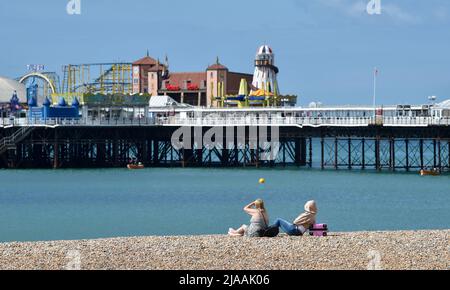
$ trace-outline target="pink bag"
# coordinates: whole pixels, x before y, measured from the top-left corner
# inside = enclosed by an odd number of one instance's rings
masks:
[[[328,225],[326,224],[313,224],[315,225],[311,226],[309,230],[310,236],[320,237],[324,237],[328,236]]]
[[[324,237],[328,236],[328,232],[327,231],[323,231],[315,230],[316,231],[312,231],[308,232],[310,233],[310,236],[320,237]]]
[[[328,231],[328,225],[326,224],[315,224],[309,228],[311,229],[309,230],[323,230]]]

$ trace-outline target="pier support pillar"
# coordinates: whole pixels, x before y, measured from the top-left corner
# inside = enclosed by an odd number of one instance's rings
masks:
[[[112,157],[114,166],[116,166],[117,168],[119,161],[119,141],[118,134],[116,131],[113,142],[112,155],[113,155]]]
[[[97,143],[96,145],[97,149],[96,160],[97,166],[104,166],[106,158],[106,144],[104,143]]]
[[[18,144],[17,146],[16,144],[16,166],[20,166],[20,163],[23,159],[23,146],[22,144]]]
[[[222,154],[221,162],[223,167],[226,167],[230,165],[229,162],[229,151],[225,146],[225,148],[221,150],[221,156]]]
[[[376,170],[380,171],[381,169],[380,151],[380,136],[377,136],[375,142],[375,166]]]
[[[53,161],[53,168],[55,169],[59,168],[59,149],[58,138],[57,129],[55,129],[54,134],[54,139],[55,141],[53,145],[54,156]]]
[[[259,168],[260,166],[260,150],[259,145],[256,150],[253,150],[253,152],[255,160],[255,164],[256,168]]]
[[[424,143],[423,139],[420,139],[419,142],[419,149],[420,153],[419,151],[420,157],[420,164],[421,170],[422,170],[426,169],[424,167]]]
[[[438,152],[438,166],[439,172],[442,172],[441,151],[441,141],[439,138],[437,141],[438,150],[437,154]]]
[[[334,145],[334,164],[335,162],[334,166],[336,170],[339,168],[339,161],[338,157],[339,159],[338,144],[338,138],[335,138]]]
[[[53,146],[54,146],[54,153],[53,164],[53,168],[55,169],[59,168],[59,146],[58,142],[55,142]]]
[[[18,159],[16,154],[16,150],[8,150],[7,154],[8,158],[8,167],[11,168],[17,168],[17,159]]]
[[[351,170],[352,168],[352,140],[350,137],[348,140],[348,169]]]
[[[203,166],[203,149],[196,149],[196,165],[199,167]]]
[[[365,147],[365,143],[366,141],[364,137],[362,140],[362,145],[361,143],[362,149],[361,148],[362,152],[362,157],[361,161],[362,165],[362,170],[365,170],[366,168],[366,164]]]
[[[321,139],[321,169],[324,170],[325,168],[324,153],[324,141],[325,143],[323,136]]]
[[[304,138],[297,138],[295,141],[295,165],[298,166],[305,166],[307,157],[306,154],[307,149],[306,148],[306,139]]]
[[[391,171],[395,171],[396,169],[396,162],[395,153],[396,145],[395,138],[391,138],[390,141],[390,161],[389,159],[390,169]]]
[[[46,159],[44,155],[43,146],[39,144],[33,144],[31,149],[32,153],[32,159],[34,164],[41,167]]]
[[[448,168],[450,171],[450,140],[447,140],[448,143],[447,146],[448,147],[447,151],[448,157],[447,155],[448,163]]]
[[[252,144],[253,141],[250,141],[248,146],[249,146],[250,161],[251,165],[255,166],[257,169],[259,166],[259,147],[257,142],[256,145]]]
[[[410,171],[410,167],[409,152],[409,139],[406,139],[405,142],[405,146],[406,146],[405,150],[406,158],[406,170],[409,171]]]
[[[437,140],[435,139],[433,139],[433,168],[437,168]]]
[[[313,164],[313,142],[311,136],[309,139],[309,167],[312,168]]]
[[[147,166],[151,164],[152,162],[152,142],[147,137],[144,146],[146,147],[145,151],[144,162]]]
[[[183,149],[181,150],[182,156],[181,155],[182,161],[182,166],[183,168],[188,167],[191,165],[193,158],[193,150],[191,149]]]
[[[396,141],[394,137],[392,141],[393,142],[392,157],[393,170],[395,171],[396,169]]]
[[[240,138],[234,138],[234,164],[235,166],[239,166],[239,144],[238,139]],[[237,128],[236,130],[238,130]]]
[[[160,143],[159,140],[153,140],[153,164],[155,165],[159,165],[160,163],[160,146],[159,148]]]

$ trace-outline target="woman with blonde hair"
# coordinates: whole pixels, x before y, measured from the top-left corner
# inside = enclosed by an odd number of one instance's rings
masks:
[[[230,236],[234,236],[259,237],[263,236],[268,227],[269,219],[267,211],[264,205],[264,200],[259,199],[244,207],[244,212],[251,216],[250,224],[249,226],[245,225],[242,226],[237,230],[230,228],[228,233]]]
[[[309,201],[304,205],[305,212],[295,219],[293,223],[291,223],[282,219],[277,219],[272,227],[278,227],[282,229],[286,233],[291,236],[301,236],[312,226],[316,223],[316,217],[318,210],[317,206],[315,201]]]

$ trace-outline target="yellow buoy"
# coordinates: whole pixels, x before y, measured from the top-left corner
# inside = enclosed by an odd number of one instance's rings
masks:
[[[266,180],[263,178],[262,177],[259,181],[260,184],[265,184]]]

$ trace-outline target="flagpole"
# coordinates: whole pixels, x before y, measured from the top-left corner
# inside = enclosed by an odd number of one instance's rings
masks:
[[[376,89],[377,83],[377,78],[378,70],[379,69],[375,68],[374,73],[373,94],[373,105],[375,112],[376,110],[376,96],[377,90],[376,92],[377,87]]]

